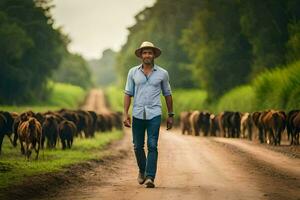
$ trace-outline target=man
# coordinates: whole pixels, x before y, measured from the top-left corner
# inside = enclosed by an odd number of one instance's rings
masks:
[[[157,146],[161,121],[161,115],[162,113],[161,108],[160,95],[161,91],[165,98],[168,111],[167,126],[167,130],[172,129],[173,119],[173,105],[168,72],[154,63],[154,59],[161,55],[161,50],[153,45],[152,43],[147,41],[142,43],[140,47],[135,51],[135,55],[142,59],[142,64],[134,67],[129,70],[125,88],[124,105],[124,119],[123,124],[127,127],[131,127],[131,119],[128,112],[131,102],[131,97],[134,97],[133,108],[133,114],[132,129],[134,150],[139,170],[138,180],[139,184],[145,183],[146,188],[155,188],[154,182],[157,166],[157,156],[158,158]],[[147,144],[148,154],[146,158],[144,148],[145,132],[147,129]]]

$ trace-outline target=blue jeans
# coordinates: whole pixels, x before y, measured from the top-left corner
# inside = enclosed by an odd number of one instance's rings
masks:
[[[150,177],[154,180],[156,174],[158,154],[157,147],[158,140],[159,136],[159,132],[161,121],[161,117],[160,115],[148,120],[144,120],[133,117],[132,128],[133,138],[134,150],[137,162],[139,168],[139,172],[145,174],[146,177]],[[148,154],[146,159],[144,148],[145,132],[147,129],[147,140]]]

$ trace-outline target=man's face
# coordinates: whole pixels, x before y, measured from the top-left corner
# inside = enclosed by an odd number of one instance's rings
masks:
[[[152,49],[143,49],[142,51],[142,55],[141,55],[143,62],[143,63],[148,64],[152,64],[154,59],[154,53]]]

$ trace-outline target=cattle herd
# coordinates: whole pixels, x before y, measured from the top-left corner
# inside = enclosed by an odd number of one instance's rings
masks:
[[[21,151],[27,158],[29,160],[32,150],[34,149],[36,153],[36,160],[38,157],[40,148],[44,149],[44,146],[51,149],[56,147],[58,141],[60,141],[62,149],[71,148],[72,146],[74,137],[87,138],[93,138],[96,131],[101,132],[110,131],[114,128],[118,129],[122,129],[122,113],[117,112],[105,113],[99,114],[93,111],[73,110],[62,109],[58,111],[48,111],[44,113],[28,111],[19,114],[15,112],[0,111],[0,155],[1,153],[1,149],[4,137],[7,135],[12,145],[16,147],[19,141]]]
[[[185,111],[180,114],[180,123],[182,134],[188,133],[186,134],[198,136],[202,133],[205,136],[213,136],[233,138],[247,138],[251,141],[254,137],[254,133],[256,133],[258,140],[262,143],[266,143],[276,145],[280,145],[283,132],[286,133],[291,145],[299,145],[300,119],[300,110],[292,110],[287,113],[277,110],[267,110],[260,112],[246,113],[226,111],[216,115],[205,111]]]

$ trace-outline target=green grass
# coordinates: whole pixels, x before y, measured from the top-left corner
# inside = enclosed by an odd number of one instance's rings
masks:
[[[13,112],[17,112],[19,113],[28,110],[32,110],[35,112],[44,112],[50,110],[57,110],[61,108],[64,108],[73,109],[77,108],[79,104],[83,102],[86,95],[86,91],[81,88],[81,87],[68,84],[61,83],[57,83],[49,82],[49,88],[50,86],[52,92],[48,100],[44,102],[40,102],[30,105],[22,105],[10,106],[2,105],[0,106],[0,110],[8,111]]]
[[[114,111],[119,111],[123,112],[123,107],[124,91],[123,89],[113,86],[109,86],[104,90],[105,94],[106,98],[107,96],[107,100],[109,103],[110,109]]]
[[[266,72],[257,77],[253,82],[253,86],[256,96],[256,100],[255,104],[258,110],[267,109],[277,109],[288,110],[293,109],[300,108],[300,61],[289,65],[282,68],[278,68],[274,70]]]
[[[192,89],[178,89],[172,91],[173,103],[173,108],[175,115],[175,119],[178,119],[180,114],[182,111],[197,110],[207,110],[205,105],[206,97],[207,99],[207,94],[206,92],[202,90]],[[167,109],[164,97],[161,97],[161,99],[163,107],[163,118],[165,118],[167,114]]]
[[[123,134],[121,131],[114,131],[110,133],[97,133],[95,138],[91,139],[84,139],[76,138],[73,144],[73,148],[70,150],[61,150],[60,146],[53,150],[45,149],[43,154],[43,150],[40,151],[40,155],[39,160],[35,161],[34,159],[35,155],[35,152],[32,153],[30,161],[25,160],[25,156],[21,155],[20,151],[20,147],[19,143],[17,148],[13,148],[9,141],[6,137],[3,143],[2,155],[0,157],[0,188],[4,188],[14,184],[20,183],[23,179],[33,175],[35,175],[62,170],[69,165],[74,164],[93,159],[100,159],[103,154],[103,148],[112,141],[122,138]]]
[[[227,110],[231,111],[250,112],[254,111],[255,109],[254,103],[255,99],[255,94],[253,89],[252,86],[248,85],[243,85],[245,86],[240,86],[235,88],[231,90],[220,98],[217,103],[214,109],[212,110],[216,113],[218,113]]]

